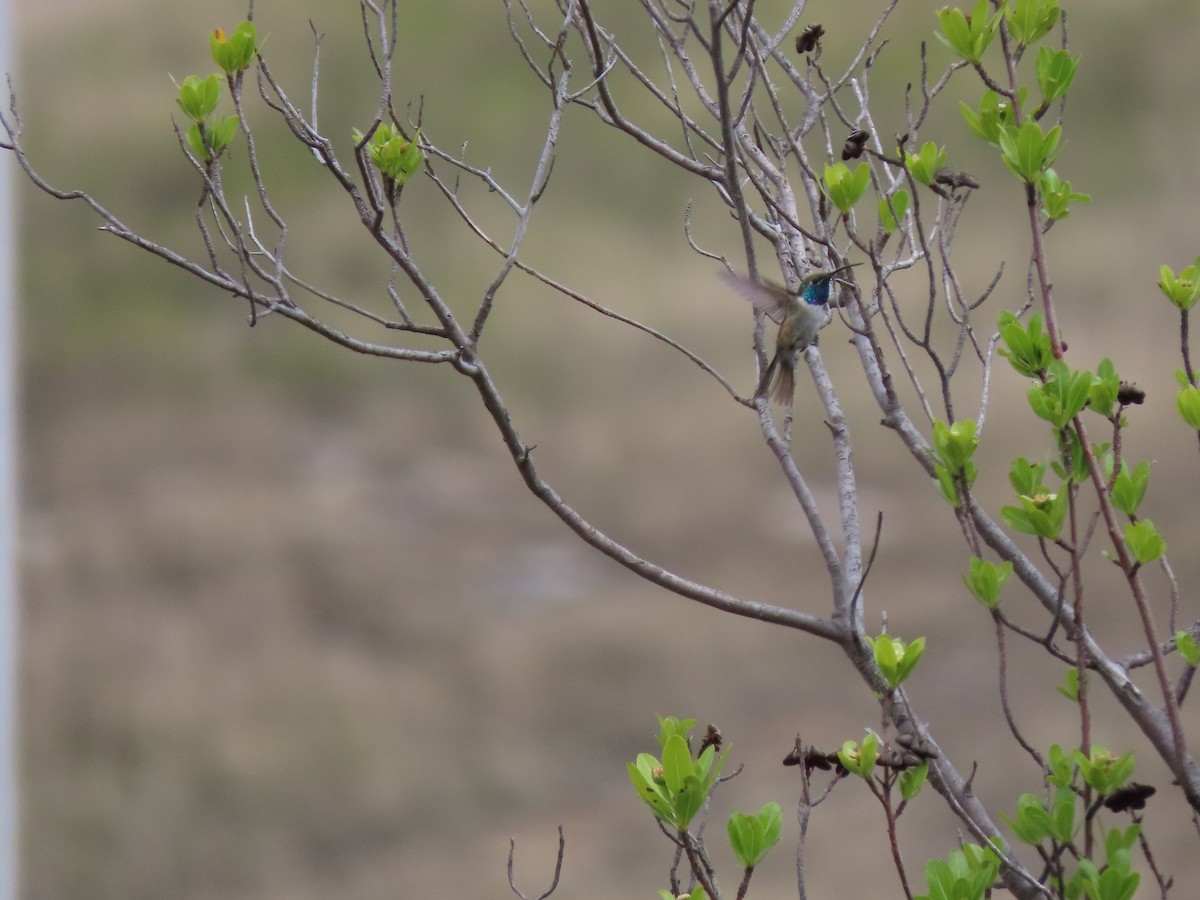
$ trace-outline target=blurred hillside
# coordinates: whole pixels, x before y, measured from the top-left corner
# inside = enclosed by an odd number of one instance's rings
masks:
[[[796,735],[832,746],[878,722],[877,705],[829,647],[659,593],[587,549],[525,491],[472,392],[448,367],[400,366],[343,352],[277,318],[247,328],[246,309],[101,233],[83,206],[56,203],[21,184],[23,401],[23,897],[39,900],[507,897],[505,858],[515,836],[517,881],[536,896],[551,877],[556,825],[566,828],[567,859],[557,900],[647,897],[662,884],[670,849],[629,789],[623,764],[653,744],[656,712],[691,716],[720,725],[746,771],[717,799],[744,809],[795,802],[797,774],[778,765]],[[827,579],[752,417],[665,347],[516,277],[501,296],[484,352],[545,475],[576,508],[639,553],[688,577],[754,598],[824,611]],[[1129,453],[1155,459],[1154,518],[1167,533],[1195,534],[1194,512],[1170,506],[1170,484],[1195,477],[1194,451],[1172,419],[1172,318],[1153,287],[1159,263],[1183,266],[1200,250],[1190,199],[1200,193],[1192,92],[1200,76],[1200,8],[1164,2],[1079,4],[1070,19],[1071,48],[1084,54],[1060,171],[1095,198],[1049,236],[1071,351],[1085,361],[1109,355],[1159,403],[1137,412]],[[87,189],[129,224],[192,255],[203,252],[192,219],[199,188],[171,130],[175,78],[210,72],[206,32],[241,20],[239,3],[18,3],[21,68],[15,78],[32,158],[53,184]],[[535,217],[526,259],[585,293],[680,339],[746,390],[753,377],[746,312],[686,245],[681,217],[693,201],[698,239],[714,251],[736,254],[737,230],[697,188],[576,110],[567,117],[549,192]],[[959,584],[966,553],[932,490],[881,427],[835,324],[821,344],[853,424],[864,520],[884,512],[884,533],[865,603],[899,634],[929,636],[930,651],[913,693],[960,766],[980,760],[976,792],[997,804],[1038,786],[1035,772],[997,762],[991,692],[995,649]],[[396,96],[422,104],[426,132],[520,190],[529,181],[549,103],[509,38],[501,3],[406,2]],[[260,104],[254,109],[267,180],[289,225],[290,258],[306,279],[384,312],[386,268],[331,183]],[[314,26],[322,33],[321,127],[349,152],[350,128],[369,124],[377,101],[355,2],[258,3],[269,63],[294,98],[308,98]],[[1000,302],[1013,304],[1024,286],[1020,199],[1003,167],[974,148],[951,102],[923,136],[950,146],[984,185],[962,219],[961,267],[977,290],[1007,261]],[[813,897],[898,896],[884,852],[840,872],[846,828],[884,846],[876,804],[844,785],[814,818],[808,852]],[[406,188],[405,207],[417,256],[464,316],[493,276],[497,260],[479,250],[423,178]],[[873,101],[903,128],[903,86],[919,76],[915,41],[933,31],[935,2],[903,3],[873,79]],[[1013,684],[1027,736],[1037,744],[1074,739],[1055,719],[1062,701],[1042,688],[1058,675],[1016,653]],[[812,18],[826,25],[824,65],[836,71],[875,15],[876,4],[811,2]],[[933,800],[902,820],[907,858],[914,868],[956,842],[955,824]],[[800,420],[795,449],[830,515],[836,514],[825,426]],[[991,463],[1045,446],[1023,413],[993,410]],[[794,817],[786,811],[784,844],[756,875],[760,896],[794,897]],[[615,29],[631,47],[657,54],[639,19]],[[1200,563],[1179,556],[1179,581],[1195,585]],[[628,109],[653,121],[656,112],[630,94]],[[976,83],[964,78],[953,98],[977,99]],[[802,381],[797,416],[817,407]],[[768,20],[791,4],[759,0]],[[1118,749],[1130,736],[1115,732],[1096,739]],[[604,2],[617,17],[635,4]],[[486,220],[508,227],[493,204]]]

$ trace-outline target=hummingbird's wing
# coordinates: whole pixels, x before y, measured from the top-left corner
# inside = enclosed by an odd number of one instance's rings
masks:
[[[784,288],[773,283],[759,283],[732,272],[722,271],[720,275],[725,282],[750,302],[754,309],[765,314],[778,324],[782,324],[784,316],[787,311],[790,300],[788,293]]]

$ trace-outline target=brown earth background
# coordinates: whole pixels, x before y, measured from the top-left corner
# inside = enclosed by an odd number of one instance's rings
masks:
[[[246,309],[101,233],[83,206],[55,203],[21,185],[22,548],[22,897],[32,900],[278,900],[503,897],[509,837],[517,839],[517,879],[535,896],[550,879],[557,825],[568,837],[560,900],[649,897],[664,884],[671,849],[629,787],[623,765],[654,745],[655,713],[690,715],[721,726],[744,773],[718,795],[710,838],[728,888],[736,879],[722,835],[727,809],[784,805],[784,841],[757,873],[755,897],[794,897],[796,772],[779,766],[795,735],[831,748],[879,723],[877,704],[838,654],[810,638],[719,614],[653,588],[589,550],[525,491],[467,383],[447,367],[404,366],[353,356],[277,319],[246,328]],[[483,350],[544,473],[575,507],[640,553],[690,578],[754,598],[825,612],[828,585],[802,521],[749,414],[672,351],[517,278],[503,294]],[[1150,393],[1129,436],[1130,457],[1155,460],[1148,513],[1168,535],[1189,621],[1195,614],[1195,443],[1173,416],[1174,320],[1153,286],[1160,262],[1182,267],[1200,251],[1196,211],[1200,6],[1166,1],[1069,5],[1071,48],[1084,54],[1059,171],[1096,198],[1050,234],[1050,256],[1074,362],[1089,367],[1106,355]],[[206,32],[241,20],[239,3],[18,3],[19,94],[30,154],[54,184],[88,189],[132,226],[194,254],[196,181],[171,132],[175,78],[210,72]],[[568,115],[549,193],[535,218],[526,258],[595,298],[683,340],[746,390],[753,379],[746,311],[688,248],[680,223],[689,200],[705,246],[735,255],[738,233],[712,200],[579,110]],[[943,503],[879,421],[836,322],[821,345],[852,422],[864,520],[884,512],[884,535],[864,601],[871,620],[930,643],[911,695],[963,771],[979,762],[976,791],[997,810],[1040,783],[1000,728],[991,624],[960,587],[967,554]],[[521,190],[547,116],[547,99],[510,42],[500,2],[406,2],[396,96],[423,100],[427,131],[445,147],[470,139],[470,158]],[[384,312],[386,270],[335,188],[260,105],[254,109],[268,180],[290,225],[291,259],[307,278]],[[260,2],[267,55],[294,97],[307,97],[312,20],[324,34],[321,124],[349,156],[349,129],[368,125],[376,103],[355,2]],[[958,264],[976,291],[1006,262],[997,303],[1019,304],[1027,247],[1019,189],[999,163],[974,146],[952,102],[925,130],[984,184],[964,215]],[[865,791],[847,783],[815,815],[807,851],[812,897],[901,896],[885,847],[882,812]],[[464,315],[492,276],[496,262],[475,246],[421,178],[403,200],[415,251]],[[1006,501],[1006,459],[1048,453],[1047,435],[1021,407],[1021,380],[999,369],[979,488],[994,509]],[[1052,690],[1062,675],[1036,652],[1015,645],[1011,685],[1024,733],[1039,746],[1076,740],[1070,706]],[[903,85],[917,76],[916,40],[933,35],[935,2],[903,2],[874,78],[874,105],[885,133],[902,130]],[[810,385],[800,381],[796,453],[832,520],[831,451]],[[905,814],[900,832],[915,886],[924,860],[956,845],[956,824],[931,795]],[[825,24],[824,63],[836,72],[875,14],[875,3],[812,3],[806,20]],[[1119,652],[1139,644],[1133,615],[1100,562],[1090,570],[1094,623]],[[1141,780],[1164,785],[1163,771],[1101,698],[1097,742],[1139,752]],[[1165,861],[1192,852],[1183,813],[1168,800],[1148,828]],[[635,3],[598,2],[630,46],[653,53]],[[1030,599],[1010,588],[1013,617],[1043,627]],[[961,76],[947,99],[978,100],[977,81]],[[505,225],[492,199],[472,192],[489,223]],[[630,94],[628,110],[653,122],[654,110]],[[760,14],[778,20],[785,4],[761,0]],[[972,409],[977,386],[965,384],[959,402]]]

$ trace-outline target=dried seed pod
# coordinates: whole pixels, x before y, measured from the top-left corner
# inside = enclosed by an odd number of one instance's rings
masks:
[[[1118,403],[1123,406],[1130,405],[1141,405],[1145,400],[1145,391],[1132,382],[1122,381],[1119,386],[1117,397]]]
[[[849,135],[846,140],[843,147],[841,157],[843,161],[859,158],[862,154],[869,135],[866,131],[860,130],[856,130]]]
[[[805,54],[820,49],[820,40],[826,32],[820,24],[810,24],[804,28],[796,40],[796,49],[799,54]]]

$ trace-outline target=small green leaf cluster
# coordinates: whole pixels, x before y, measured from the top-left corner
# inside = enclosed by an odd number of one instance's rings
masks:
[[[972,459],[978,445],[975,422],[964,419],[949,425],[940,421],[935,421],[933,431],[935,482],[943,498],[956,508],[960,505],[959,484],[963,484],[968,489],[973,485],[978,473]]]
[[[1056,125],[1044,132],[1038,122],[1053,103],[1066,96],[1077,75],[1080,56],[1061,48],[1039,46],[1034,70],[1042,99],[1037,109],[1027,113],[1028,89],[1020,85],[1004,99],[989,86],[976,109],[960,102],[960,109],[969,128],[983,140],[999,149],[1004,163],[1014,176],[1037,190],[1045,216],[1051,221],[1068,217],[1072,202],[1087,202],[1091,196],[1076,191],[1051,168],[1060,148],[1061,127]],[[982,71],[983,56],[1003,19],[1003,26],[1016,47],[1015,58],[1019,59],[1024,49],[1045,38],[1061,16],[1057,0],[1010,0],[989,17],[987,2],[979,0],[970,16],[955,8],[945,8],[937,13],[942,30],[937,36],[953,53]]]
[[[220,76],[214,73],[203,79],[190,74],[178,86],[177,103],[192,123],[186,134],[187,143],[197,157],[206,162],[211,162],[220,156],[234,136],[238,122],[237,115],[232,115],[215,120],[211,118],[220,99]]]
[[[1066,519],[1069,495],[1064,486],[1055,492],[1049,491],[1044,482],[1047,466],[1039,463],[1033,463],[1023,457],[1017,457],[1010,466],[1009,480],[1018,500],[1019,506],[1006,506],[1001,509],[1001,517],[1013,530],[1048,540],[1057,540]]]
[[[908,801],[917,796],[927,781],[929,765],[928,760],[924,760],[920,765],[905,770],[901,773],[900,780],[901,796],[904,801]]]
[[[236,133],[238,118],[235,114],[216,119],[212,118],[220,98],[220,74],[214,73],[204,78],[191,75],[176,85],[178,89],[177,103],[192,123],[185,135],[189,147],[196,157],[207,163],[213,162],[224,152]],[[258,47],[256,32],[252,22],[242,21],[229,37],[220,27],[210,34],[210,49],[213,60],[228,78],[250,66]]]
[[[898,189],[890,196],[882,196],[879,201],[879,217],[884,233],[889,235],[898,229],[900,222],[904,220],[910,204],[910,195],[905,189]]]
[[[1063,219],[1069,216],[1069,207],[1072,202],[1087,202],[1091,200],[1091,195],[1074,191],[1070,182],[1060,178],[1053,168],[1046,168],[1038,184],[1038,188],[1043,204],[1043,209],[1048,219],[1053,220]]]
[[[1074,369],[1053,356],[1050,340],[1043,330],[1040,315],[1032,315],[1024,326],[1013,314],[1004,311],[998,315],[999,332],[1005,346],[998,350],[1019,374],[1039,379],[1026,393],[1033,413],[1054,426],[1063,460],[1053,464],[1053,471],[1065,482],[1082,482],[1089,472],[1077,432],[1068,426],[1087,408],[1118,426],[1122,423],[1122,383],[1110,358],[1102,360],[1095,373]],[[1047,488],[1044,481],[1046,467],[1018,457],[1010,468],[1010,480],[1020,505],[1003,507],[1001,516],[1014,530],[1049,540],[1058,540],[1068,511],[1069,493],[1064,484],[1057,492]],[[1122,463],[1113,478],[1114,460],[1107,453],[1104,458],[1112,485],[1112,503],[1134,520],[1148,487],[1149,463],[1142,462],[1131,468]],[[1159,558],[1166,548],[1151,522],[1143,520],[1131,522],[1126,528],[1126,541],[1139,564]],[[1195,416],[1200,426],[1200,389],[1195,391]],[[1095,450],[1104,454],[1108,445],[1097,443]]]
[[[1049,422],[1058,430],[1064,429],[1087,405],[1093,379],[1091,372],[1071,369],[1064,361],[1057,359],[1050,362],[1042,383],[1029,388],[1028,399],[1033,412],[1041,418]]]
[[[1200,256],[1195,263],[1181,270],[1177,275],[1166,265],[1160,266],[1160,276],[1157,284],[1167,299],[1181,310],[1190,310],[1200,298]]]
[[[719,740],[706,740],[699,755],[693,758],[690,739],[697,720],[659,716],[658,742],[661,749],[661,760],[647,753],[639,754],[635,762],[626,765],[634,789],[662,823],[671,827],[687,840],[688,827],[707,801],[725,762],[727,750],[717,756]],[[735,858],[746,873],[743,885],[747,884],[753,870],[779,841],[782,829],[782,810],[777,803],[768,801],[756,815],[733,811],[727,823],[727,833]],[[659,891],[661,900],[706,900],[708,895],[701,884],[688,894],[678,896],[668,891]],[[712,874],[706,860],[700,864]],[[695,874],[697,862],[689,857]],[[700,852],[703,860],[705,854],[701,845]]]
[[[1184,631],[1178,631],[1175,636],[1176,647],[1181,656],[1188,665],[1194,668],[1200,665],[1200,644],[1191,633]]]
[[[680,720],[673,717],[659,717],[660,731],[661,761],[650,754],[640,753],[635,762],[627,764],[630,779],[639,796],[661,821],[680,831],[685,830],[706,801],[725,762],[726,752],[717,759],[715,746],[710,745],[694,760],[688,742],[688,734],[695,725],[695,720]]]
[[[1072,55],[1064,49],[1054,49],[1043,45],[1039,50],[1036,68],[1037,77],[1044,107],[1066,95],[1073,82],[1077,71],[1080,54]]]
[[[906,152],[905,157],[905,165],[915,180],[927,186],[933,183],[936,173],[947,165],[948,158],[944,149],[931,142],[925,142],[917,153]]]
[[[878,735],[869,733],[860,744],[852,740],[847,740],[837,752],[838,758],[842,765],[849,773],[857,775],[865,781],[871,781],[880,750]]]
[[[1135,823],[1124,829],[1113,828],[1105,833],[1105,849],[1106,859],[1103,869],[1099,868],[1089,859],[1080,860],[1076,874],[1067,882],[1066,889],[1068,897],[1093,898],[1097,900],[1131,900],[1140,882],[1140,875],[1132,870],[1131,850],[1141,833],[1141,826]]]
[[[872,650],[876,664],[889,689],[894,690],[909,677],[923,655],[926,642],[924,637],[920,637],[907,644],[900,638],[886,634],[882,634],[875,638],[867,636],[866,641]]]
[[[1018,840],[1036,848],[1049,858],[1078,859],[1076,870],[1055,886],[1066,897],[1096,900],[1129,900],[1138,886],[1140,875],[1131,870],[1130,850],[1140,833],[1140,825],[1134,824],[1125,829],[1113,828],[1104,830],[1105,864],[1101,867],[1075,851],[1063,854],[1062,849],[1072,847],[1079,822],[1080,794],[1075,784],[1076,773],[1102,797],[1111,795],[1126,785],[1134,770],[1133,753],[1117,756],[1097,745],[1087,755],[1078,750],[1068,752],[1056,744],[1049,749],[1049,773],[1046,778],[1050,792],[1046,798],[1031,793],[1021,794],[1015,817],[1000,814]]]
[[[1155,561],[1166,552],[1166,544],[1151,521],[1146,518],[1125,524],[1124,534],[1127,545],[1139,564],[1144,564]]]
[[[870,180],[870,167],[862,163],[852,170],[842,161],[824,167],[824,181],[826,194],[843,215],[847,215],[864,193]]]
[[[1080,687],[1079,672],[1075,667],[1065,669],[1064,682],[1055,688],[1064,697],[1073,702],[1078,702]]]
[[[1092,411],[1112,421],[1114,416],[1114,407],[1117,403],[1120,393],[1121,381],[1110,358],[1105,358],[1101,362],[1093,379],[1088,394],[1087,407]]]
[[[1022,47],[1029,46],[1049,33],[1059,17],[1059,5],[1057,0],[1015,0],[1012,5],[1005,8],[1005,22],[1010,34]]]
[[[1185,371],[1179,370],[1176,374],[1176,378],[1182,389],[1176,394],[1176,403],[1178,412],[1185,423],[1194,430],[1200,430],[1200,388],[1190,383]]]
[[[398,187],[403,185],[419,168],[424,159],[424,154],[419,145],[420,131],[409,141],[400,132],[398,128],[388,123],[380,123],[371,135],[367,146],[370,160],[375,167]],[[355,129],[352,133],[355,144],[362,145],[364,138],[363,133]]]
[[[775,802],[765,804],[759,814],[753,816],[738,812],[732,812],[727,827],[731,847],[740,865],[744,868],[754,868],[779,841],[782,827],[782,815],[780,806]]]
[[[999,854],[992,847],[985,848],[975,844],[965,844],[959,849],[952,851],[945,860],[931,860],[926,864],[925,871],[928,893],[916,896],[916,900],[984,900],[999,875],[1001,861]]]
[[[242,21],[228,37],[222,28],[215,29],[210,35],[210,49],[213,60],[226,74],[231,76],[245,70],[253,60],[258,47],[255,26],[251,21]]]
[[[972,595],[989,609],[997,609],[1000,590],[1013,574],[1013,564],[1007,560],[997,565],[973,555],[969,562],[969,573],[963,576],[964,583]]]
[[[1036,186],[1057,156],[1062,132],[1061,126],[1056,125],[1044,133],[1039,123],[1030,119],[1017,127],[1011,127],[1000,130],[998,137],[1003,163],[1019,179]]]
[[[959,108],[970,130],[990,145],[999,148],[999,135],[1005,130],[1015,126],[1015,119],[1012,107],[1007,101],[1002,101],[999,94],[986,88],[977,110],[960,100]],[[1025,88],[1019,88],[1017,95],[1020,106],[1024,108],[1027,92]]]
[[[1131,468],[1122,461],[1113,486],[1111,495],[1114,506],[1129,517],[1135,517],[1147,490],[1151,464],[1143,459]],[[1106,467],[1111,478],[1112,459],[1111,455],[1106,457]]]
[[[988,16],[989,8],[988,0],[978,0],[971,14],[967,15],[957,8],[947,7],[940,9],[937,14],[942,31],[935,33],[939,40],[960,57],[970,63],[979,63],[995,35],[1002,15],[1001,10]]]
[[[1043,329],[1043,321],[1040,313],[1033,313],[1024,327],[1014,314],[1006,310],[998,313],[998,330],[1005,346],[998,348],[999,354],[1008,360],[1013,369],[1024,376],[1040,379],[1044,376],[1054,358],[1050,337]]]

